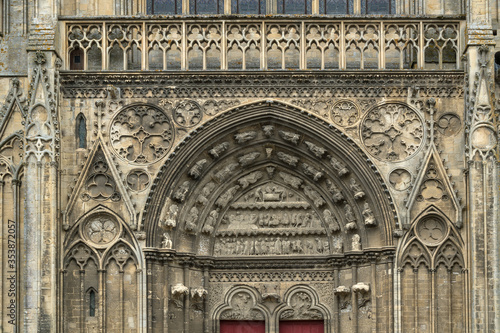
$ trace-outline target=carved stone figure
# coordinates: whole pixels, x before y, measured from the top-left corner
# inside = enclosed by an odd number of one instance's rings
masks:
[[[304,142],[309,150],[317,157],[320,158],[322,158],[326,151],[324,148],[316,145],[311,142],[307,141],[304,141]]]
[[[296,189],[297,189],[301,186],[302,182],[302,181],[300,178],[296,177],[284,172],[279,172],[280,177],[282,178],[285,183]]]
[[[351,207],[349,204],[345,204],[344,209],[346,219],[348,223],[346,225],[346,230],[353,230],[357,229],[356,220],[356,219],[353,212]]]
[[[340,189],[336,186],[336,184],[329,179],[327,179],[326,182],[327,187],[328,191],[332,194],[332,198],[335,203],[340,202],[345,199],[344,198],[342,194]]]
[[[241,166],[244,167],[248,165],[257,159],[260,155],[260,153],[258,152],[251,152],[253,153],[246,154],[237,159],[238,160]]]
[[[364,197],[365,195],[365,194],[361,187],[356,181],[354,178],[351,178],[350,181],[350,185],[349,183],[350,188],[354,195],[355,200],[356,199],[360,199]]]
[[[208,202],[208,198],[215,188],[216,186],[216,184],[212,182],[210,182],[206,184],[201,191],[197,199],[197,201],[199,204],[206,205]]]
[[[165,232],[163,235],[163,238],[161,243],[161,247],[164,249],[172,249],[172,241],[170,236],[169,233]]]
[[[304,174],[305,174],[311,177],[315,181],[317,181],[323,177],[323,172],[322,172],[318,170],[306,163],[302,163],[302,167]]]
[[[244,189],[251,185],[252,184],[256,183],[257,181],[263,177],[263,173],[259,171],[255,171],[239,179],[238,182],[241,186],[242,189]]]
[[[240,188],[240,187],[241,186],[238,185],[234,186],[229,189],[217,199],[216,204],[218,206],[222,208],[228,205],[228,204],[233,198],[235,194]]]
[[[202,173],[203,168],[207,162],[207,160],[206,159],[202,159],[195,163],[195,165],[190,169],[188,173],[192,178],[196,179],[200,177]]]
[[[247,132],[239,133],[235,134],[234,139],[235,137],[236,142],[240,144],[247,142],[256,138],[257,134],[257,132],[253,131],[249,131]]]
[[[304,193],[308,198],[312,200],[315,206],[319,208],[320,207],[326,203],[325,201],[317,191],[313,190],[311,186],[307,185],[305,185],[304,187],[303,185]]]
[[[295,167],[297,164],[299,160],[298,157],[293,156],[282,152],[278,152],[277,155],[280,160],[291,166]]]
[[[199,213],[197,208],[196,207],[192,207],[186,219],[185,230],[189,232],[193,232],[195,229],[197,224],[198,218]]]
[[[337,171],[339,176],[341,177],[349,173],[349,171],[345,165],[346,164],[344,164],[333,157],[330,157],[330,163],[335,170]]]
[[[352,251],[361,251],[361,245],[360,236],[358,234],[354,234],[352,237],[352,247],[351,245]]]
[[[172,198],[180,203],[184,202],[184,201],[189,190],[190,184],[190,182],[188,181],[184,181],[182,185],[180,185],[174,193],[172,197]]]
[[[218,172],[215,175],[216,179],[220,182],[224,182],[234,171],[238,166],[238,164],[236,163],[231,163],[223,168]]]
[[[296,292],[291,298],[289,304],[292,308],[290,310],[286,310],[281,313],[280,319],[322,319],[323,317],[321,313],[317,310],[310,308],[313,306],[311,296],[304,292]]]
[[[178,206],[174,204],[170,205],[169,210],[164,220],[160,221],[162,227],[167,228],[175,228],[177,223]]]
[[[281,129],[278,133],[283,140],[288,141],[292,143],[297,145],[300,138],[300,136],[299,134],[287,131],[283,131]]]
[[[215,146],[210,150],[209,149],[209,154],[215,159],[220,157],[222,153],[226,151],[229,147],[230,146],[228,142],[224,142]]]
[[[272,125],[266,125],[262,126],[263,131],[265,136],[270,137],[274,134],[274,126]]]
[[[375,217],[368,203],[366,201],[364,204],[362,213],[364,217],[364,221],[365,225],[370,226],[376,226],[377,224]]]
[[[340,227],[338,222],[336,218],[333,215],[330,210],[326,209],[323,212],[323,216],[326,223],[329,227],[332,232],[336,232],[340,231]]]
[[[216,210],[212,210],[207,218],[203,227],[202,232],[206,234],[210,234],[214,231],[214,227],[217,220],[219,216],[219,212]]]

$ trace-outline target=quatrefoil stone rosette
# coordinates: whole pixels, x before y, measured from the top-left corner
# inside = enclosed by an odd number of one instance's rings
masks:
[[[376,106],[366,113],[362,121],[361,128],[361,139],[364,145],[372,156],[383,161],[394,162],[398,162],[406,160],[413,156],[421,149],[425,134],[424,130],[423,121],[420,115],[406,104],[393,102]]]
[[[130,163],[142,165],[156,162],[165,156],[170,149],[174,140],[174,127],[171,120],[162,109],[149,105],[132,105],[127,106],[117,113],[111,122],[110,129],[110,137],[111,145],[115,153],[123,159]]]
[[[122,232],[120,223],[117,222],[113,217],[106,215],[89,216],[85,222],[80,225],[80,229],[81,237],[96,248],[103,248],[108,247],[112,243],[117,240],[121,233]]]

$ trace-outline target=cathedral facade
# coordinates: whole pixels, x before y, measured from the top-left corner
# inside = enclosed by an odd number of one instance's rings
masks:
[[[0,278],[0,332],[69,332],[258,333],[500,332],[499,119],[496,76],[500,63],[498,36],[500,9],[499,0],[33,0],[4,0],[0,2]]]

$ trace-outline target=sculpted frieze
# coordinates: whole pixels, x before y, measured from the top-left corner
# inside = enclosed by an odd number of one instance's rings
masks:
[[[211,149],[209,150],[209,154],[215,159],[220,157],[222,153],[226,151],[229,147],[230,146],[228,142],[224,142],[215,146]]]
[[[302,237],[298,238],[286,237],[267,237],[255,239],[254,237],[240,237],[236,238],[223,238],[216,241],[213,253],[217,256],[248,255],[303,255],[326,254],[330,253],[329,246],[329,241],[325,238],[313,237]]]

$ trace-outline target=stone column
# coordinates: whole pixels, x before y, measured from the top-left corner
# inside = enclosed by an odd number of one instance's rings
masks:
[[[468,189],[468,224],[466,230],[465,240],[468,247],[470,277],[469,284],[471,292],[470,307],[472,311],[469,324],[471,332],[498,332],[500,328],[499,278],[498,209],[499,188],[498,173],[497,118],[492,86],[493,80],[493,57],[492,48],[494,44],[488,2],[484,0],[469,1],[468,15],[467,46],[467,57],[466,70],[469,80],[466,84],[466,153],[467,165],[465,169]]]

